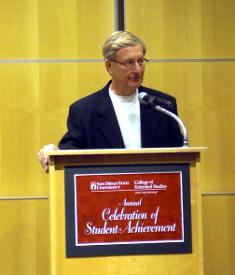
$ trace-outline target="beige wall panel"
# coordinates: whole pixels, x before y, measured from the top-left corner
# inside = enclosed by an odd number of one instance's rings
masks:
[[[200,25],[200,11],[201,13],[200,1],[190,0],[172,1],[166,0],[162,1],[150,0],[126,0],[126,29],[135,33],[141,37],[145,42],[148,49],[147,56],[150,58],[194,58],[201,56]]]
[[[202,1],[190,0],[173,1],[169,0],[160,1],[152,0],[126,0],[126,29],[131,31],[143,38],[147,45],[149,58],[217,58],[234,57],[235,53],[235,36],[233,35],[235,28],[235,2],[232,0],[227,0],[223,1],[217,0]]]
[[[42,145],[50,143],[57,143],[66,130],[66,120],[68,113],[68,107],[72,102],[101,88],[105,85],[109,77],[102,62],[96,63],[73,63],[19,64],[0,64],[0,82],[1,88],[0,99],[1,143],[0,150],[1,154],[0,185],[0,196],[39,196],[48,194],[48,178],[43,172],[37,160],[36,154]]]
[[[126,6],[125,5],[126,10],[125,12],[126,16],[126,30],[132,32],[142,38],[145,43],[147,48],[147,52],[146,57],[149,58],[159,58],[164,56],[163,40],[164,40],[163,28],[164,28],[163,2],[162,0],[158,1],[152,0],[144,1],[146,0],[125,0]]]
[[[0,231],[0,263],[1,269],[0,274],[5,275],[48,275],[49,263],[49,229],[48,200],[42,200],[34,201],[29,200],[27,201],[0,201],[0,218],[1,222]]]
[[[66,130],[66,121],[68,113],[69,105],[78,99],[94,92],[104,87],[104,86],[109,79],[108,73],[107,73],[103,62],[99,62],[97,63],[83,63],[51,64],[43,64],[40,68],[40,91],[41,111],[40,109],[41,117],[41,123],[40,125],[43,143],[57,143]]]
[[[175,63],[149,63],[146,68],[144,85],[155,88],[170,94],[176,97],[178,105],[178,113],[184,122],[188,129],[189,141],[190,145],[195,146],[199,146],[203,145],[203,131],[199,130],[202,126],[202,120],[203,116],[202,109],[202,100],[201,77],[201,65],[198,63]]]
[[[234,36],[235,28],[235,0],[208,0],[206,1],[201,1],[202,9],[202,22],[201,26],[202,36],[202,56],[204,57],[213,58],[218,57],[222,58],[227,57],[235,57],[235,34]]]
[[[0,164],[1,168],[0,183],[0,196],[15,196],[19,195],[24,196],[28,194],[35,195],[41,195],[49,190],[47,184],[38,184],[38,175],[39,169],[36,157],[36,153],[39,147],[40,141],[40,121],[39,106],[40,102],[39,91],[39,65],[35,64],[0,64],[0,88],[1,86],[0,99],[1,141],[1,160]]]
[[[50,1],[46,0],[36,1],[27,0],[19,1],[14,0],[10,1],[4,0],[0,2],[0,45],[1,59],[54,59],[77,58],[102,58],[101,49],[104,41],[109,33],[113,32],[114,26],[114,10],[113,12],[114,1],[104,0],[95,1],[79,0],[74,0],[60,1],[56,0]]]
[[[37,5],[37,1],[27,0],[20,0],[22,1],[14,0],[9,1],[7,0],[0,0],[0,49],[1,55],[0,59],[14,59],[21,58],[21,59],[34,57],[33,58],[38,57],[38,38]]]
[[[235,145],[234,141],[235,133],[235,122],[234,118],[235,102],[235,95],[234,91],[235,83],[234,73],[235,69],[235,63],[231,63],[203,63],[203,79],[202,83],[203,95],[203,115],[204,115],[202,124],[204,136],[203,140],[206,147],[207,145],[209,149],[206,154],[205,165],[203,168],[203,174],[205,177],[204,191],[231,192],[235,191],[234,183],[235,181]]]
[[[234,213],[235,211],[235,196],[208,196],[210,197],[203,196],[203,216],[204,238],[204,267],[205,275],[230,275],[235,274],[235,264],[234,260],[235,256],[235,241],[234,237],[235,219]]]
[[[44,0],[43,2],[39,1],[39,23],[40,21],[39,32],[40,58],[102,58],[102,46],[106,38],[114,29],[114,1],[107,0],[91,1],[84,0],[50,1]]]

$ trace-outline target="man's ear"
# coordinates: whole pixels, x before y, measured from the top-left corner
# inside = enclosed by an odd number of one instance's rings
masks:
[[[108,73],[111,74],[112,72],[112,62],[110,60],[106,59],[105,60],[105,66]]]

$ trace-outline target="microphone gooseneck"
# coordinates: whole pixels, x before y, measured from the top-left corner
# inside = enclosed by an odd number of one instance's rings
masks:
[[[151,96],[145,92],[141,92],[140,94],[139,92],[138,98],[139,102],[144,105],[149,105],[153,107],[154,107],[154,109],[163,113],[171,117],[178,123],[181,133],[183,137],[183,147],[188,147],[188,139],[187,130],[183,122],[178,116],[166,109],[161,106],[159,106],[159,102],[157,103],[156,104],[158,97],[157,99],[153,96]],[[170,105],[166,103],[169,101],[172,106],[172,104],[170,101],[163,99],[162,100],[163,103],[165,100],[165,104],[169,106]]]

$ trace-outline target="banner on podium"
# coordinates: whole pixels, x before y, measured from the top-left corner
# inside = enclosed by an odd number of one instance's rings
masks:
[[[82,257],[112,255],[118,255],[190,253],[192,251],[191,236],[190,193],[189,164],[180,164],[170,165],[132,165],[65,167],[65,183],[66,233],[66,257]]]

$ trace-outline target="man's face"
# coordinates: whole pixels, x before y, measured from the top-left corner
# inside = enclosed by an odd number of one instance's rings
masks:
[[[134,93],[136,89],[140,86],[143,81],[144,73],[144,64],[140,65],[138,64],[144,59],[143,49],[141,45],[136,45],[134,46],[125,47],[117,51],[115,57],[114,61],[109,61],[111,60],[106,61],[106,67],[112,79],[111,88],[113,90],[120,95],[128,95]],[[130,67],[130,62],[132,64]],[[128,64],[129,62],[129,65],[125,65]]]

